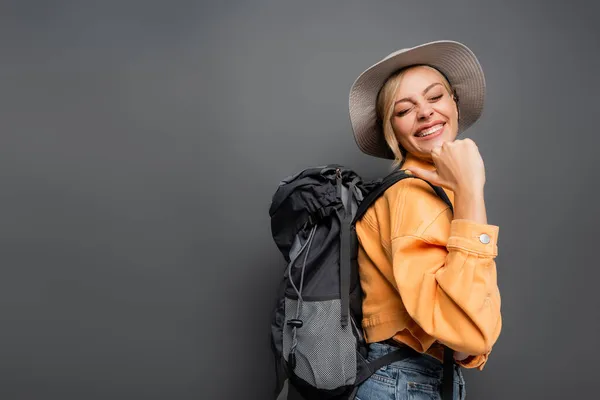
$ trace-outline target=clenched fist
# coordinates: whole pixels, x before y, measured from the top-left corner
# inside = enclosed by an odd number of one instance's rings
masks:
[[[484,163],[477,146],[473,140],[468,139],[457,140],[453,142],[445,142],[440,146],[433,149],[431,153],[432,159],[436,169],[435,171],[430,171],[419,168],[411,168],[410,171],[413,175],[428,181],[435,185],[444,187],[456,193],[463,193],[471,195],[482,193],[485,183],[485,172]]]

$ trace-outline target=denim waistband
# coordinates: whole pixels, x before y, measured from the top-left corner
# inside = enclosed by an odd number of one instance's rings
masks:
[[[443,376],[443,363],[436,358],[427,354],[418,353],[416,350],[414,355],[400,361],[397,361],[390,364],[386,368],[410,369],[416,371],[435,377],[440,378]],[[401,344],[395,346],[385,343],[378,342],[369,344],[369,358],[372,359],[378,358],[396,350],[398,346],[404,346]],[[464,378],[460,367],[455,363],[454,368],[455,372],[454,380],[459,383],[464,384]]]

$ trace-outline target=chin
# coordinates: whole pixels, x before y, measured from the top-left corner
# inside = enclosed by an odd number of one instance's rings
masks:
[[[444,143],[450,143],[454,141],[456,137],[456,135],[443,135],[442,137],[432,140],[430,144],[431,149],[440,146]]]
[[[419,144],[418,148],[423,152],[427,152],[427,153],[431,152],[434,148],[441,146],[444,142],[449,142],[451,141],[445,138],[436,138],[438,139],[431,140],[426,143],[420,144]]]

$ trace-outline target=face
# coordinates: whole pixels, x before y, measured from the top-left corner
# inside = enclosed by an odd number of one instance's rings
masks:
[[[400,145],[410,153],[420,158],[431,160],[431,150],[445,142],[454,141],[457,135],[458,127],[458,112],[456,104],[444,83],[444,78],[439,72],[423,66],[419,66],[410,69],[405,72],[394,98],[394,108],[391,118],[391,124]]]

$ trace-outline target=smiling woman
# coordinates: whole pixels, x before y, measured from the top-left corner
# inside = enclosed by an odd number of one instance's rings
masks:
[[[488,225],[484,199],[485,172],[483,161],[472,139],[457,140],[457,136],[469,127],[480,117],[483,107],[485,84],[483,72],[474,54],[465,45],[450,41],[439,41],[395,52],[363,72],[355,82],[350,92],[350,117],[357,144],[365,154],[394,160],[395,165],[418,179],[404,179],[388,188],[355,225],[359,242],[358,261],[361,287],[363,291],[362,324],[369,347],[368,359],[373,360],[391,353],[398,348],[411,348],[414,352],[412,356],[381,368],[359,387],[356,398],[362,400],[399,399],[453,399],[464,399],[466,391],[461,368],[483,368],[501,331],[500,295],[496,279],[498,225]],[[445,204],[425,180],[446,193],[452,205]]]
[[[409,150],[413,153],[425,156],[445,139],[451,141],[455,139],[458,119],[458,109],[455,102],[457,98],[446,78],[438,70],[426,65],[417,65],[398,71],[389,78],[382,88],[377,103],[377,114],[382,124],[384,136],[389,148],[395,155],[397,164],[404,158],[403,153]],[[417,117],[419,113],[426,113],[436,110],[444,119],[420,123]],[[428,142],[421,141],[422,146],[416,146],[419,142],[411,141],[410,137],[427,138]],[[447,138],[440,137],[446,132]],[[455,137],[449,137],[453,132]],[[449,129],[444,129],[447,124]],[[425,90],[420,91],[423,86]]]

